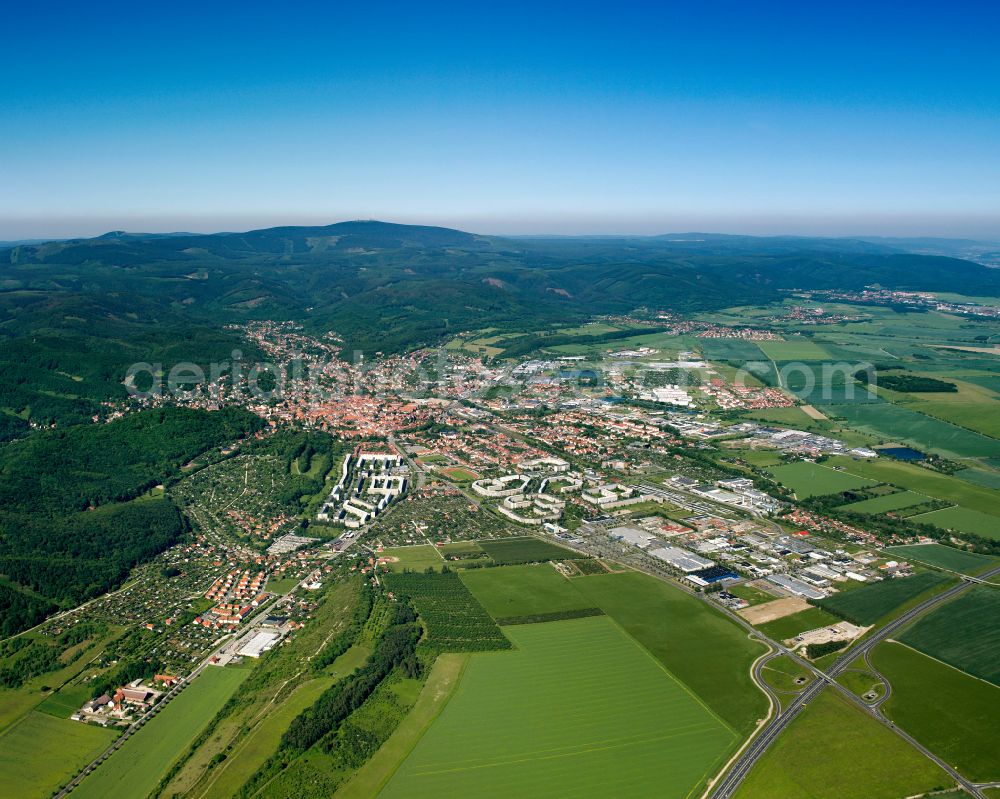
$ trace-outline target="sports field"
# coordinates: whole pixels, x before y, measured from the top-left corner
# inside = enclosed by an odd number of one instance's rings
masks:
[[[441,473],[450,479],[461,482],[466,482],[479,479],[480,475],[470,470],[460,467],[446,468],[441,470]]]
[[[1000,686],[1000,590],[983,586],[975,586],[956,599],[944,604],[903,632],[899,640],[948,664]]]
[[[615,574],[598,575],[575,578],[573,584],[589,599],[591,604],[602,609],[665,665],[667,669],[702,698],[713,711],[739,732],[747,735],[767,713],[768,700],[750,678],[751,663],[766,650],[762,644],[747,637],[746,631],[705,603],[668,584],[647,575],[632,571]]]
[[[496,563],[502,565],[515,564],[572,558],[579,558],[583,556],[570,550],[552,543],[532,537],[520,537],[505,539],[486,539],[479,541],[480,546],[490,557]]]
[[[887,547],[886,551],[899,559],[926,564],[966,574],[973,575],[992,565],[1000,565],[999,559],[985,555],[968,552],[939,544],[923,544]]]
[[[562,576],[549,563],[542,563],[463,571],[460,575],[461,579],[490,615],[497,619],[520,616],[554,613],[591,607],[591,603],[577,590],[573,582]]]
[[[400,572],[406,570],[422,572],[429,567],[439,571],[444,564],[444,560],[433,545],[429,544],[387,548],[377,555],[381,557],[397,559],[386,564],[393,572]]]
[[[845,472],[840,472],[823,465],[803,461],[772,467],[766,470],[780,483],[795,492],[796,496],[801,499],[816,496],[826,495],[871,486],[873,482]]]
[[[815,602],[819,606],[855,624],[870,625],[920,595],[950,581],[948,577],[936,572],[927,571],[904,578],[887,579],[845,592],[838,593]]]
[[[897,799],[951,786],[952,780],[934,764],[889,730],[828,688],[809,703],[756,764],[735,794],[736,799]]]
[[[169,767],[229,698],[238,686],[250,673],[249,669],[208,667],[155,717],[139,730],[114,754],[85,779],[73,793],[75,799],[101,799],[112,796],[130,797],[147,795],[157,784]]]
[[[882,709],[891,719],[975,783],[1000,780],[1000,760],[996,755],[996,737],[1000,729],[1000,689],[937,661],[896,642],[885,642],[876,647],[871,656],[873,665],[889,680],[893,691]]]
[[[24,799],[47,796],[107,748],[117,737],[113,731],[32,711],[0,735],[0,797],[7,799]]]
[[[379,796],[389,799],[452,796],[500,797],[689,797],[722,762],[737,735],[608,617],[596,617],[505,628],[517,647],[514,652],[474,655],[453,697]]]

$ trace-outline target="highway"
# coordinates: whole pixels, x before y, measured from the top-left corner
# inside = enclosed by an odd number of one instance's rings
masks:
[[[826,672],[821,671],[806,663],[818,678],[799,694],[787,707],[764,726],[735,760],[723,777],[717,780],[704,795],[710,799],[727,799],[735,794],[744,779],[756,763],[799,712],[829,684],[871,716],[893,731],[942,768],[960,785],[973,796],[984,799],[980,788],[963,777],[949,765],[883,716],[877,707],[872,707],[837,682],[835,678],[859,656],[866,657],[875,646],[939,605],[956,597],[981,581],[1000,572],[998,566],[978,579],[964,580],[959,584],[928,599],[867,636],[845,651]],[[773,646],[781,647],[773,642],[768,642]],[[887,693],[891,688],[886,682]]]
[[[941,604],[955,598],[976,584],[990,584],[988,579],[1000,574],[1000,566],[976,577],[957,575],[962,582],[912,608],[883,627],[868,634],[842,654],[827,671],[822,671],[780,643],[767,637],[737,614],[675,580],[671,582],[720,610],[769,647],[771,651],[754,662],[751,676],[772,702],[772,715],[745,744],[709,785],[701,799],[727,799],[733,796],[751,769],[796,716],[827,686],[837,691],[867,714],[902,738],[947,773],[972,796],[985,799],[981,789],[992,786],[973,784],[952,767],[883,715],[880,708],[892,692],[891,684],[879,674],[885,686],[885,695],[870,705],[836,681],[836,677],[848,668],[849,664],[861,656],[867,664],[870,651],[878,644]],[[785,654],[817,677],[782,710],[777,695],[763,679],[761,672],[768,661]],[[724,505],[690,493],[676,486],[665,487],[642,484],[637,486],[644,494],[657,496],[689,511],[715,513],[723,509],[730,512],[745,513],[781,532],[781,528],[770,519],[750,509]],[[562,545],[586,554],[592,554],[583,548],[560,541]],[[645,571],[642,567],[632,563],[630,567]],[[509,434],[515,432],[496,425]],[[663,575],[650,573],[659,579],[664,579]]]

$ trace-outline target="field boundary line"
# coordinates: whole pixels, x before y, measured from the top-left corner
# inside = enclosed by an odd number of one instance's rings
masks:
[[[884,643],[894,643],[958,672],[963,675],[972,679],[982,682],[991,687],[1000,690],[1000,687],[990,681],[972,674],[952,664],[946,662],[900,640],[893,638],[888,638]]]
[[[626,637],[636,645],[672,680],[676,683],[717,721],[736,738],[740,737],[738,732],[725,721],[713,710],[691,688],[668,669],[653,653],[634,637],[615,619],[605,611],[605,618],[609,619]]]

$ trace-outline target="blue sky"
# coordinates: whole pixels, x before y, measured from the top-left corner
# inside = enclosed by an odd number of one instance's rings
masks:
[[[0,70],[0,238],[95,234],[108,229],[204,231],[361,218],[445,224],[487,233],[700,231],[1000,236],[1000,84],[995,37],[1000,11],[985,3],[800,3],[272,3],[18,4],[5,10]]]

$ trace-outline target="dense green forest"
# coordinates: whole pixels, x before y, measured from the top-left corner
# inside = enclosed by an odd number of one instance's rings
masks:
[[[879,386],[896,391],[904,392],[927,393],[941,392],[954,393],[958,391],[957,385],[951,382],[924,376],[904,374],[891,374],[878,377]]]
[[[961,284],[968,295],[1000,295],[1000,271],[954,258],[912,254],[883,245],[846,239],[762,238],[700,234],[663,237],[502,239],[447,229],[351,221],[324,227],[290,227],[231,234],[143,237],[116,233],[94,239],[17,246],[0,253],[0,410],[6,417],[0,427],[0,441],[20,431],[17,416],[43,422],[82,421],[99,411],[99,400],[122,396],[124,372],[132,362],[225,361],[235,346],[254,356],[223,323],[265,318],[301,321],[314,334],[334,330],[344,336],[346,351],[391,352],[432,344],[456,332],[491,327],[501,331],[540,330],[602,314],[631,312],[637,306],[685,312],[772,301],[790,288],[858,288],[875,283],[891,288],[947,291]]]
[[[59,605],[72,605],[102,593],[123,582],[132,568],[173,544],[186,528],[184,518],[169,498],[145,495],[149,489],[177,474],[185,463],[207,449],[241,437],[263,427],[260,418],[238,409],[210,412],[174,407],[137,413],[108,423],[42,431],[0,448],[0,630],[7,634],[33,625]]]
[[[960,284],[969,295],[1000,296],[1000,271],[955,258],[911,254],[886,244],[842,239],[768,238],[698,234],[659,237],[502,239],[447,229],[351,221],[324,227],[277,228],[237,234],[149,236],[116,233],[97,238],[16,246],[0,251],[0,627],[7,631],[27,626],[59,606],[82,600],[119,583],[131,567],[167,546],[183,532],[184,521],[169,499],[143,496],[201,451],[258,429],[260,420],[232,410],[213,414],[178,409],[142,412],[107,424],[90,424],[108,411],[105,403],[126,397],[123,380],[130,364],[227,361],[238,348],[249,360],[261,357],[229,324],[259,319],[297,320],[311,333],[339,332],[346,351],[395,352],[436,343],[453,333],[490,327],[500,331],[543,331],[512,340],[511,355],[562,341],[555,328],[602,314],[631,313],[638,304],[650,310],[692,312],[776,300],[789,288],[859,288],[874,283],[890,288],[947,291]],[[288,504],[321,489],[323,467],[337,456],[326,441],[295,437],[274,440],[297,475],[288,488]]]

